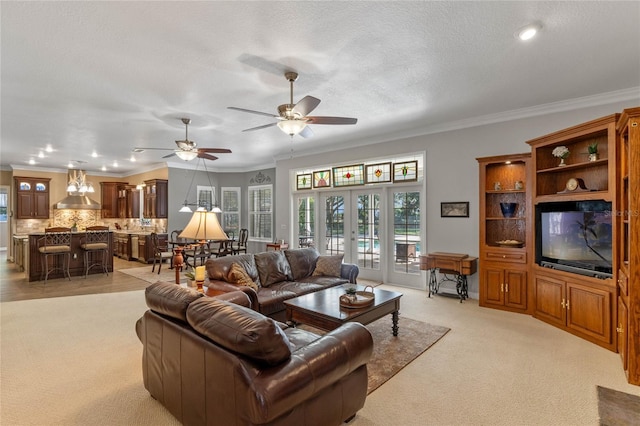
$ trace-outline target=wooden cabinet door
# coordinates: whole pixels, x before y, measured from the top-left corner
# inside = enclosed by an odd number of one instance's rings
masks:
[[[481,292],[483,304],[502,306],[504,305],[504,272],[503,268],[489,267],[484,268],[482,284],[484,290]]]
[[[17,219],[28,219],[32,218],[33,200],[32,193],[28,192],[19,192],[17,195]]]
[[[504,273],[505,279],[505,305],[508,306],[525,310],[527,309],[527,275],[526,271],[512,270],[507,269]]]
[[[101,183],[102,191],[102,214],[103,218],[118,218],[118,191],[116,183],[103,182]]]
[[[155,217],[158,218],[168,218],[168,183],[165,181],[160,181],[156,184]]]
[[[611,342],[611,293],[606,291],[585,286],[577,283],[567,282],[567,325],[568,327],[594,339],[607,343]]]
[[[49,192],[43,192],[35,191],[33,194],[33,218],[44,219],[49,218]]]
[[[562,327],[566,324],[565,310],[564,305],[566,304],[565,283],[566,282],[543,276],[536,276],[535,283],[535,317],[549,323]]]
[[[628,336],[627,332],[628,324],[627,325],[628,318],[628,314],[627,307],[622,298],[618,296],[618,320],[616,329],[617,333],[617,350],[620,355],[623,366],[624,371],[628,371],[628,357],[627,348]]]

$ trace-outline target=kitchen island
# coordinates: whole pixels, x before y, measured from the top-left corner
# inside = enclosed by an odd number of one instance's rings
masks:
[[[38,249],[38,240],[44,236],[44,232],[37,232],[28,235],[29,244],[28,261],[24,264],[28,266],[25,272],[29,282],[34,281],[38,281],[42,279],[42,259]],[[71,249],[71,257],[69,269],[70,276],[84,276],[84,251],[81,247],[85,235],[85,231],[72,232]],[[49,279],[64,278],[63,272],[58,270],[49,274]],[[107,256],[107,270],[113,273],[113,256]],[[113,233],[109,231],[109,247],[108,252],[113,254]],[[90,270],[88,274],[103,274],[102,268],[97,267]],[[53,259],[49,261],[57,261]]]

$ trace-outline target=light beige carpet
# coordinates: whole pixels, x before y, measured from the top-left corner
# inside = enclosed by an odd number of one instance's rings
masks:
[[[134,331],[135,322],[146,310],[143,291],[126,292],[7,302],[0,304],[0,359],[1,363],[0,376],[0,425],[79,425],[94,424],[125,425],[142,424],[154,425],[180,424],[143,388],[141,368],[142,347]],[[401,317],[399,337],[392,337],[390,317],[385,317],[368,326],[374,337],[374,355],[369,365],[370,392],[389,379],[444,335],[448,329]]]

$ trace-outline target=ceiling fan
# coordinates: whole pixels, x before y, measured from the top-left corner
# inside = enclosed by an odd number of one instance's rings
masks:
[[[168,158],[173,156],[177,156],[183,160],[189,161],[197,157],[210,160],[215,160],[219,158],[209,153],[231,153],[231,149],[219,148],[197,148],[196,142],[188,140],[188,126],[191,122],[191,119],[187,118],[181,118],[181,120],[185,125],[185,140],[176,140],[175,142],[178,147],[173,153],[164,156],[161,158]],[[168,148],[134,148],[134,152],[141,152],[145,150],[171,150]]]
[[[297,104],[293,104],[293,83],[298,79],[298,73],[289,71],[284,73],[285,77],[290,83],[290,103],[278,106],[278,115],[258,111],[235,107],[228,107],[228,109],[276,118],[276,122],[243,130],[243,132],[263,129],[277,125],[283,131],[291,136],[298,135],[307,138],[314,135],[308,124],[343,125],[351,125],[357,123],[357,118],[341,117],[315,116],[307,116],[321,103],[320,99],[310,96],[306,96],[300,100]]]

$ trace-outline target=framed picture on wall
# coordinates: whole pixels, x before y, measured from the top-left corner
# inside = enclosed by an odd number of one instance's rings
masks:
[[[469,202],[441,202],[441,217],[469,217]]]

